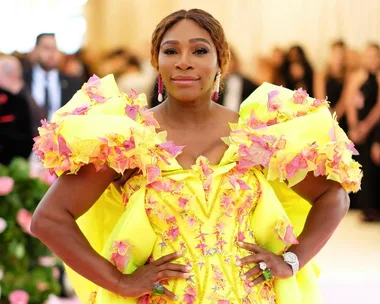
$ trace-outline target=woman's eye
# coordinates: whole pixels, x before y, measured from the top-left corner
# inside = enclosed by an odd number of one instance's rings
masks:
[[[205,48],[197,48],[194,53],[199,55],[208,53],[208,50]]]
[[[176,54],[176,50],[174,49],[166,49],[164,52],[164,54],[170,54],[168,55],[172,54]]]

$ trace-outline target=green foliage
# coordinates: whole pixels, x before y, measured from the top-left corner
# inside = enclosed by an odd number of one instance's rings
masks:
[[[0,176],[8,176],[14,180],[14,185],[12,191],[7,194],[0,197],[0,218],[4,219],[7,225],[4,231],[0,235],[0,273],[3,273],[3,278],[0,277],[1,294],[0,303],[7,303],[6,300],[11,292],[15,290],[24,290],[30,295],[29,304],[41,304],[47,299],[49,294],[59,294],[60,288],[57,280],[53,274],[54,265],[46,267],[40,265],[39,258],[48,256],[52,257],[51,251],[42,243],[36,238],[29,234],[24,232],[17,220],[17,214],[21,209],[25,209],[32,214],[49,187],[39,179],[29,177],[29,163],[25,160],[21,158],[15,158],[9,166],[4,166],[0,164]]]

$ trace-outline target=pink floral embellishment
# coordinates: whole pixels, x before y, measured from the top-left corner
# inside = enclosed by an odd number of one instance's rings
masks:
[[[113,245],[112,251],[113,251],[110,259],[112,263],[116,266],[119,271],[124,272],[125,269],[128,264],[130,259],[132,246],[126,241],[115,241]]]
[[[249,127],[254,129],[261,128],[267,126],[267,124],[260,120],[256,117],[253,109],[252,108],[250,115],[249,119],[248,119],[247,123]]]
[[[238,235],[237,237],[238,241],[243,242],[245,239],[244,232],[240,231],[239,230]]]
[[[167,141],[167,142],[160,144],[159,147],[167,152],[168,152],[171,157],[175,157],[181,152],[184,147],[185,146],[176,146],[173,141]]]
[[[167,224],[174,223],[176,222],[176,217],[174,216],[172,217],[171,217],[167,219],[166,220]]]
[[[82,88],[92,100],[94,100],[99,103],[103,103],[106,99],[106,98],[99,94],[101,83],[101,81],[99,77],[95,75],[93,75],[93,76],[89,78],[88,82],[84,84]]]
[[[147,169],[146,167],[147,173],[148,183],[151,183],[157,180],[158,176],[159,178],[161,174],[161,170],[159,166],[149,165],[148,164]]]
[[[291,244],[299,244],[299,243],[293,231],[293,227],[289,225],[286,228],[286,233],[284,239],[286,243]]]
[[[237,175],[234,175],[229,178],[230,185],[231,184],[234,188],[236,190],[251,190],[251,187],[250,187],[242,180],[237,177]]]
[[[276,111],[280,108],[281,104],[281,102],[275,98],[281,92],[278,90],[273,90],[268,93],[268,101],[267,105],[268,109],[269,112]]]
[[[60,135],[58,135],[58,143],[59,155],[62,156],[68,156],[71,152],[66,143],[65,139]]]
[[[194,248],[199,249],[200,249],[202,253],[202,255],[205,255],[205,249],[209,246],[205,243],[200,243]]]
[[[302,154],[299,154],[295,157],[294,157],[292,161],[288,163],[285,167],[286,173],[286,177],[289,178],[293,177],[300,169],[304,169],[308,167],[308,165],[307,161]]]
[[[73,115],[82,115],[86,114],[90,107],[90,105],[83,105],[85,106],[78,107],[74,109],[71,113]]]
[[[351,141],[350,141],[347,143],[346,144],[347,149],[351,151],[353,155],[359,155],[359,153],[356,149],[354,143]]]
[[[178,227],[173,227],[169,229],[167,233],[167,235],[171,237],[173,241],[176,241],[179,234],[180,234],[179,229]]]
[[[139,94],[134,90],[132,89],[131,89],[129,94],[128,92],[128,97],[129,97],[134,100],[138,98]]]
[[[185,290],[184,298],[183,299],[186,304],[193,304],[196,300],[196,291],[194,287],[192,286],[188,286]]]
[[[10,193],[13,189],[14,185],[14,181],[11,177],[5,176],[1,176],[0,179],[0,196],[4,196]]]
[[[137,105],[126,105],[125,110],[126,115],[130,118],[135,121],[137,116],[137,114],[139,110],[139,106]]]
[[[44,282],[40,281],[37,281],[36,286],[38,291],[43,292],[48,289],[48,284]]]
[[[179,205],[180,207],[185,209],[187,205],[187,204],[189,201],[188,199],[180,197],[178,200],[179,201]]]
[[[293,96],[295,105],[296,104],[304,104],[306,98],[309,96],[306,91],[301,88],[299,88],[299,89],[295,91],[294,95]]]
[[[28,234],[33,236],[33,235],[30,229],[31,224],[32,220],[32,214],[30,213],[25,209],[20,209],[17,214],[16,216],[16,220],[17,222],[21,227],[24,232]]]
[[[323,104],[327,104],[327,96],[326,99],[322,100],[324,99],[314,99],[313,103],[312,104],[313,107],[318,107]]]
[[[149,110],[146,110],[141,113],[143,118],[143,121],[146,126],[154,126],[155,128],[159,128],[160,126],[157,121],[154,117],[154,113],[153,112]]]
[[[15,290],[8,297],[10,304],[27,304],[29,300],[29,296],[28,293],[23,290]]]
[[[7,223],[4,219],[0,217],[0,233],[4,232],[7,227]]]
[[[123,146],[126,151],[128,151],[135,148],[135,143],[134,138],[132,135],[131,138],[129,140],[125,140],[123,143]]]

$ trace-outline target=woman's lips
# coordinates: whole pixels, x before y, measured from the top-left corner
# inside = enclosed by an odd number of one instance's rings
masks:
[[[200,80],[198,79],[200,78],[188,77],[174,77],[170,79],[175,83],[181,85],[191,85]]]

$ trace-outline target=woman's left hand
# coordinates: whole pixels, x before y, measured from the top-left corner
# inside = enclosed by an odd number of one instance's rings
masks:
[[[267,267],[270,271],[273,276],[273,278],[277,278],[281,279],[291,277],[293,273],[291,266],[284,261],[283,257],[275,254],[269,251],[254,244],[250,243],[242,242],[238,242],[239,246],[253,253],[253,254],[240,259],[237,263],[238,266],[242,266],[250,264],[257,264],[242,276],[241,278],[246,281],[250,280],[250,278],[254,277],[263,272],[260,268],[259,263],[261,262],[265,263]],[[248,284],[252,286],[265,282],[266,280],[263,274],[262,274]]]

